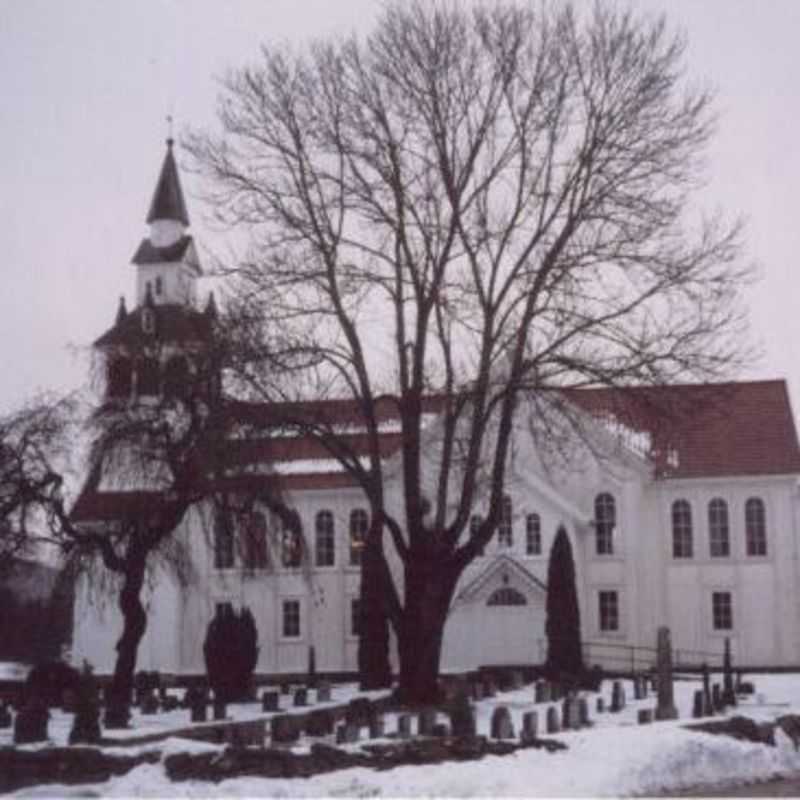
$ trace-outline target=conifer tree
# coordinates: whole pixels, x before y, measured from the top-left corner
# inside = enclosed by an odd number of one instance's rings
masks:
[[[556,677],[568,675],[578,677],[584,669],[581,649],[580,620],[575,574],[575,568],[571,545],[565,529],[560,527],[553,543],[549,557],[546,607],[546,632],[548,647],[546,670],[549,675]]]

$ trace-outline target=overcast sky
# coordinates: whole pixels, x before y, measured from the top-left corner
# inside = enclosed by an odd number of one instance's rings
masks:
[[[213,126],[218,77],[227,69],[256,58],[260,41],[299,41],[319,35],[367,28],[380,8],[378,0],[135,0],[0,0],[0,281],[0,412],[16,406],[40,389],[71,389],[87,382],[87,346],[112,323],[120,293],[132,304],[135,272],[129,261],[146,228],[144,220],[164,151],[167,113],[174,114],[176,137],[187,127]],[[800,152],[797,129],[800,107],[800,76],[797,35],[800,30],[800,0],[638,0],[632,5],[645,11],[665,11],[671,24],[685,29],[689,38],[689,70],[693,77],[710,82],[717,90],[720,127],[710,154],[709,184],[704,203],[747,218],[747,255],[760,265],[761,282],[747,293],[753,338],[765,352],[760,364],[743,377],[784,377],[789,379],[795,412],[800,412],[800,314],[798,310]],[[201,245],[214,247],[219,237],[205,222],[192,177],[182,174],[194,235]]]

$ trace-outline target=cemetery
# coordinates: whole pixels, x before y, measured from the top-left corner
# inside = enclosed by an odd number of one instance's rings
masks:
[[[153,786],[153,769],[163,794],[194,790],[203,785],[270,794],[270,781],[280,781],[288,794],[304,794],[308,786],[325,795],[349,775],[361,785],[406,780],[412,775],[445,793],[454,777],[523,768],[528,778],[526,794],[552,794],[552,783],[536,784],[556,759],[562,782],[568,787],[572,763],[590,775],[603,763],[608,771],[619,748],[620,765],[640,757],[644,749],[654,760],[629,776],[648,775],[646,791],[676,789],[714,776],[698,774],[721,758],[727,771],[716,779],[732,779],[729,749],[753,773],[738,777],[752,780],[784,769],[800,769],[800,695],[792,675],[740,675],[727,656],[724,670],[672,674],[668,630],[660,631],[657,669],[625,676],[604,675],[595,687],[582,688],[573,682],[547,680],[537,670],[500,669],[441,676],[442,702],[434,707],[400,707],[389,691],[360,692],[355,684],[332,684],[314,677],[301,683],[260,687],[247,701],[224,703],[200,684],[188,688],[162,686],[158,674],[140,674],[133,703],[122,726],[117,709],[105,707],[90,670],[82,675],[78,686],[64,691],[60,701],[42,692],[6,692],[0,706],[0,792],[25,796],[25,790],[38,785],[51,787],[57,795],[89,785],[104,794],[131,789],[131,781],[146,779]],[[673,768],[688,745],[696,756],[699,748],[707,758],[698,760],[694,772],[684,763],[676,773]],[[500,759],[483,773],[472,773],[486,759]],[[669,765],[669,773],[657,767],[659,758]],[[631,738],[636,747],[623,746]]]

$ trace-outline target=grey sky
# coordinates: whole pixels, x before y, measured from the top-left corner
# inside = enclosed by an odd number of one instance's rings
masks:
[[[167,114],[173,112],[177,127],[213,125],[217,75],[258,56],[258,44],[266,39],[298,41],[318,35],[368,27],[380,7],[378,0],[226,0],[139,0],[132,2],[101,0],[0,0],[0,249],[3,258],[0,297],[0,412],[20,403],[37,390],[74,388],[87,381],[87,370],[86,347],[112,323],[120,293],[132,301],[134,272],[129,259],[146,229],[144,219],[163,154]],[[637,0],[636,9],[667,13],[670,23],[688,31],[690,74],[717,87],[720,127],[711,152],[705,204],[747,217],[747,254],[760,265],[762,280],[748,292],[753,336],[765,351],[761,364],[744,377],[788,377],[796,412],[800,412],[800,315],[797,310],[800,228],[796,222],[800,161],[795,127],[800,114],[800,61],[796,41],[800,25],[800,3],[793,0]],[[212,248],[219,238],[206,224],[191,176],[183,175],[194,236]]]

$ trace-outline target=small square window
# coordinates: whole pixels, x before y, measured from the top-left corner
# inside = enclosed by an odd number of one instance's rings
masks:
[[[284,600],[282,606],[282,636],[285,638],[299,638],[301,634],[300,613],[300,600]]]
[[[619,614],[618,591],[600,591],[598,595],[599,623],[599,627],[600,631],[609,632],[615,632],[619,630]]]
[[[714,630],[725,631],[733,630],[732,599],[730,592],[712,592],[712,622]]]

